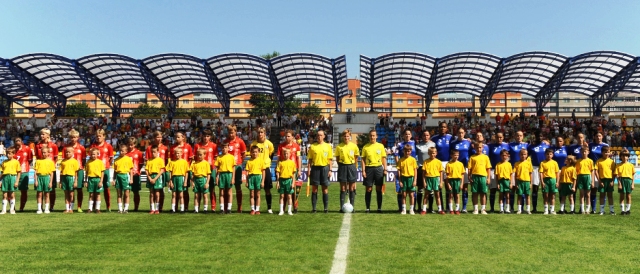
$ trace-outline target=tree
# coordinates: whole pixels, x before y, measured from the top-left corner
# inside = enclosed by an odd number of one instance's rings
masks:
[[[278,56],[280,56],[280,53],[277,51],[273,51],[272,53],[268,53],[263,55],[261,55],[261,57],[267,60],[269,60]]]
[[[161,117],[162,114],[166,114],[167,113],[167,109],[163,106],[162,107],[158,107],[145,103],[143,103],[138,105],[138,106],[134,111],[131,116],[135,118],[157,118]]]
[[[321,114],[321,110],[318,105],[314,104],[309,104],[303,108],[302,109],[300,113],[301,116],[307,118],[312,118],[317,117]]]
[[[76,103],[72,104],[68,104],[66,107],[65,116],[74,117],[80,117],[84,118],[95,117],[95,114],[88,105],[89,104],[83,103]]]
[[[365,144],[370,143],[370,138],[368,133],[364,133],[366,134],[358,134],[356,138],[357,146],[358,146],[360,150],[362,150]]]
[[[198,108],[188,109],[184,109],[180,108],[176,109],[175,118],[190,118],[193,116],[200,116],[205,119],[214,119],[218,118],[218,115],[213,109],[204,107],[196,107]]]

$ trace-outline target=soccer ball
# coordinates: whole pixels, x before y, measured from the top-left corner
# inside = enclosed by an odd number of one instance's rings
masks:
[[[353,207],[350,203],[345,203],[342,207],[343,212],[346,213],[352,213],[354,208]]]

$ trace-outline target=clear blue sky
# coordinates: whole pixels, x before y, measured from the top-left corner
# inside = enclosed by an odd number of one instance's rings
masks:
[[[281,53],[308,52],[331,57],[347,55],[349,78],[359,75],[359,54],[374,57],[391,52],[406,51],[425,53],[436,57],[462,51],[479,51],[505,57],[517,53],[535,50],[550,51],[570,56],[594,50],[614,50],[640,56],[640,36],[637,29],[640,25],[640,1],[343,1],[141,1],[74,1],[70,0],[30,1],[0,0],[0,57],[9,58],[28,53],[43,52],[78,58],[89,54],[109,52],[123,54],[139,59],[160,53],[177,52],[205,58],[224,53],[239,52],[261,55],[276,50]]]

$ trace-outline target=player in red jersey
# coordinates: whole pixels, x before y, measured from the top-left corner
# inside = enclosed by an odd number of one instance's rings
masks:
[[[141,180],[140,179],[140,171],[143,165],[143,156],[141,151],[137,149],[136,144],[137,146],[137,139],[134,137],[129,137],[127,141],[128,148],[128,152],[126,155],[132,159],[133,163],[133,175],[131,187],[131,190],[134,194],[134,212],[137,212],[139,207],[140,201]]]
[[[159,157],[165,161],[165,165],[169,164],[167,161],[169,154],[168,147],[162,144],[163,136],[160,131],[155,131],[152,136],[151,144],[147,147],[145,155],[147,161],[153,159],[153,155],[150,149],[154,146],[158,146]],[[161,212],[162,210],[165,197],[164,196],[164,189],[160,193],[159,206],[157,210]],[[170,180],[170,172],[165,171],[162,178],[162,182],[168,183]],[[150,191],[150,203],[153,203],[153,191]]]
[[[171,147],[170,152],[170,159],[175,159],[175,148],[181,148],[183,152],[181,158],[187,161],[190,165],[193,159],[193,150],[191,146],[186,142],[186,138],[184,132],[176,132],[175,135],[176,144]],[[193,172],[189,171],[185,179],[187,186],[183,192],[183,198],[185,206],[185,210],[188,211],[189,197],[189,193],[188,188],[191,182],[192,173]]]
[[[202,138],[200,143],[195,144],[194,149],[197,152],[201,147],[206,151],[204,160],[208,162],[211,168],[211,172],[209,184],[211,207],[212,212],[215,213],[216,207],[217,206],[216,201],[215,189],[216,183],[216,173],[215,166],[216,160],[218,153],[218,149],[216,144],[211,140],[213,135],[211,130],[205,130]],[[197,202],[200,204],[200,201]]]
[[[99,158],[103,163],[105,168],[104,172],[103,181],[103,185],[105,201],[109,212],[111,211],[110,206],[111,202],[110,197],[110,184],[111,180],[110,171],[111,163],[113,160],[113,149],[111,145],[105,142],[106,135],[104,129],[98,129],[96,132],[96,142],[91,145],[90,148],[97,148],[99,152]]]
[[[246,151],[246,146],[243,140],[237,137],[237,130],[235,125],[230,125],[226,127],[228,132],[227,141],[229,144],[229,153],[235,157],[236,161],[236,168],[234,174],[236,196],[238,207],[237,213],[242,213],[242,163],[243,163]]]
[[[20,200],[20,204],[19,211],[22,213],[26,204],[28,195],[29,179],[29,175],[30,165],[32,161],[33,157],[32,150],[28,146],[24,145],[22,139],[19,137],[14,138],[14,139],[14,146],[16,150],[16,154],[15,158],[19,161],[21,168],[21,177],[17,179],[19,180],[18,187],[21,193]]]
[[[68,134],[70,141],[70,143],[66,146],[74,148],[74,154],[73,158],[77,160],[79,164],[78,176],[77,180],[78,184],[76,189],[77,193],[71,203],[71,210],[73,210],[73,205],[77,199],[77,211],[81,213],[82,212],[83,194],[83,190],[82,188],[84,180],[84,166],[86,162],[86,152],[84,147],[78,143],[79,137],[79,132],[74,129],[72,129]]]
[[[42,159],[42,150],[43,146],[50,148],[49,158],[55,163],[57,163],[58,153],[58,147],[55,143],[51,142],[50,135],[50,131],[47,127],[40,130],[40,141],[35,147],[35,151],[37,159]],[[53,172],[53,176],[51,184],[52,184],[52,188],[49,195],[50,199],[50,211],[53,212],[54,204],[55,204],[56,194],[55,190],[57,183],[57,175],[56,177],[57,170]]]
[[[293,161],[296,165],[298,172],[295,176],[294,184],[299,177],[301,173],[301,166],[300,147],[297,143],[295,139],[293,130],[287,130],[285,134],[286,140],[278,146],[278,160],[285,160],[284,157],[283,149],[289,149],[290,155],[289,159]],[[294,205],[294,212],[298,213],[297,212],[297,204],[295,204],[296,198],[300,192],[301,186],[296,185],[295,188],[294,195],[292,198]]]

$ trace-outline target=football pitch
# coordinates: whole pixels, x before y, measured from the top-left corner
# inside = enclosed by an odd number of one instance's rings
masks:
[[[100,215],[79,213],[63,214],[59,211],[63,206],[62,193],[59,189],[55,213],[35,215],[35,196],[30,197],[25,213],[0,215],[0,265],[3,273],[82,272],[136,273],[142,272],[255,273],[329,273],[334,265],[334,254],[340,235],[344,214],[339,214],[339,189],[336,183],[330,187],[330,213],[310,213],[310,199],[303,195],[300,199],[300,213],[293,216],[266,215],[266,204],[263,197],[261,215],[237,214],[148,214],[147,193],[142,193],[141,211],[124,214],[106,212]],[[459,216],[430,214],[413,216],[397,214],[394,188],[391,183],[384,198],[384,214],[364,214],[364,188],[358,186],[355,214],[351,214],[348,233],[348,251],[346,257],[346,273],[409,273],[440,272],[450,273],[507,272],[637,272],[639,262],[640,225],[632,207],[632,216],[568,215],[478,215],[464,214]],[[244,210],[248,209],[248,191],[244,190]],[[274,212],[278,212],[278,202],[274,195]],[[615,192],[616,213],[620,211]],[[171,207],[168,199],[164,208]],[[112,188],[112,200],[116,196]]]

